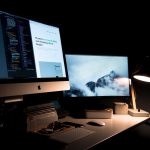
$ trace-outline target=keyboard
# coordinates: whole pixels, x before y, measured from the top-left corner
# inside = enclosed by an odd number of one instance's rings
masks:
[[[95,132],[84,128],[74,128],[72,129],[61,132],[58,132],[53,135],[50,135],[50,139],[52,139],[63,143],[68,144],[80,139],[85,137],[89,135],[94,133]]]

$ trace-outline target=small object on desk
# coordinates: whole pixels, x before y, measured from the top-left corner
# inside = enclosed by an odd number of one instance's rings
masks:
[[[114,112],[115,114],[126,115],[128,114],[128,104],[127,103],[119,102],[114,102]]]
[[[150,116],[149,112],[147,112],[141,109],[129,109],[128,112],[128,114],[134,117],[149,117]],[[139,112],[139,110],[140,110],[140,111]]]
[[[91,120],[93,121],[89,121],[87,124],[95,126],[104,126],[105,124],[106,123],[98,120]]]
[[[98,119],[103,119],[101,118],[106,119],[111,119],[113,115],[113,109],[109,108],[105,109],[99,110],[85,110],[86,119],[87,118],[92,118],[95,119],[93,118]]]
[[[63,122],[63,124],[71,126],[74,126],[76,128],[80,127],[84,127],[84,125],[82,124],[72,122],[66,121],[67,122]]]

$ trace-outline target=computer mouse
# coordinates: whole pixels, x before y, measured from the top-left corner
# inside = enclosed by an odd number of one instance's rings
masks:
[[[91,120],[93,121],[89,121],[87,124],[95,126],[104,126],[105,124],[106,123],[98,120]]]

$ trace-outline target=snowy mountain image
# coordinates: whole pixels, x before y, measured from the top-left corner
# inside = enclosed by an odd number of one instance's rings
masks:
[[[74,97],[95,96],[129,96],[129,85],[128,70],[128,66],[127,57],[101,56],[78,55],[69,55],[66,57],[67,62],[67,66],[70,84],[70,90],[66,91],[64,91],[64,96]]]
[[[71,85],[71,89],[69,91],[65,91],[65,95],[68,96],[74,97],[79,96],[77,97],[88,96],[104,96],[102,95],[113,96],[117,95],[119,96],[128,95],[129,90],[128,83],[129,85],[129,81],[128,78],[125,78],[120,76],[115,73],[115,71],[111,71],[110,73],[102,77],[98,78],[98,80],[96,82],[92,81],[87,82],[82,88],[81,86],[74,84],[75,85]]]

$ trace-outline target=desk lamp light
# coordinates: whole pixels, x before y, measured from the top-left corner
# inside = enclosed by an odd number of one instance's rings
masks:
[[[149,112],[147,112],[141,109],[137,109],[136,102],[136,96],[134,88],[131,80],[130,79],[131,89],[131,96],[133,109],[129,109],[128,113],[132,116],[139,117],[149,117]],[[145,62],[143,66],[139,66],[141,67],[133,74],[133,78],[134,78],[141,81],[148,82],[150,83],[150,75],[149,66],[150,68],[148,61]],[[147,58],[149,58],[148,56]]]

